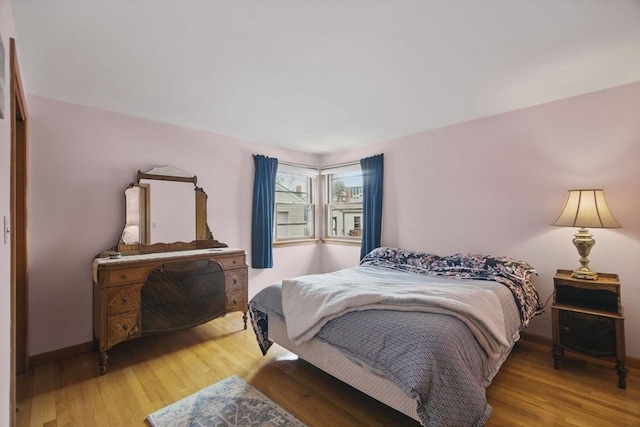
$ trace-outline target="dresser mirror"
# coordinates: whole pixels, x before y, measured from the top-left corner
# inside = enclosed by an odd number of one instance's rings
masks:
[[[125,225],[117,248],[118,252],[126,253],[130,252],[139,253],[159,252],[163,251],[228,246],[213,239],[207,223],[207,196],[203,189],[197,186],[197,177],[172,166],[161,166],[146,172],[138,171],[136,183],[130,185],[125,191]]]

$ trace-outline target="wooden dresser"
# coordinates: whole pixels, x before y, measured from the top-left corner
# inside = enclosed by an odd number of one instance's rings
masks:
[[[228,248],[213,248],[157,253],[126,255],[119,258],[95,258],[93,266],[94,326],[94,339],[99,352],[100,375],[106,373],[107,351],[118,343],[152,334],[189,328],[209,321],[230,312],[242,311],[245,330],[247,326],[248,272],[244,250]]]

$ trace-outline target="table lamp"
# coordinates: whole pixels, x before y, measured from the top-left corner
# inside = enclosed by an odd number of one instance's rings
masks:
[[[574,236],[573,242],[577,249],[580,256],[580,262],[581,266],[573,271],[571,276],[575,278],[591,280],[597,280],[597,274],[590,269],[588,265],[589,261],[588,256],[595,243],[592,235],[587,228],[620,228],[621,226],[614,217],[609,209],[605,200],[603,189],[582,189],[580,190],[569,190],[563,209],[560,215],[553,225],[558,226],[579,227],[578,232]]]

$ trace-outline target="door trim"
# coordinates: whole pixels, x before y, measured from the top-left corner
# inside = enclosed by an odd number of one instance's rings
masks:
[[[27,236],[27,157],[28,125],[26,103],[18,62],[15,39],[10,38],[10,104],[11,136],[10,197],[11,237],[11,359],[10,390],[10,424],[15,425],[16,401],[16,374],[25,372],[28,367],[27,339],[28,335],[28,299]]]

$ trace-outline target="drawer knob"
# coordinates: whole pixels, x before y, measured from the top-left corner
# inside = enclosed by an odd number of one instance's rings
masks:
[[[233,280],[234,285],[237,284],[237,280],[235,277]]]
[[[566,326],[564,328],[563,326],[563,331],[567,333],[571,332],[570,331],[570,328]]]
[[[126,304],[128,301],[128,297],[126,296],[122,296],[121,300],[122,302],[122,304]]]
[[[235,264],[236,264],[236,260],[233,260],[232,263]]]
[[[127,278],[127,274],[121,274],[121,278],[122,280],[126,280]]]

